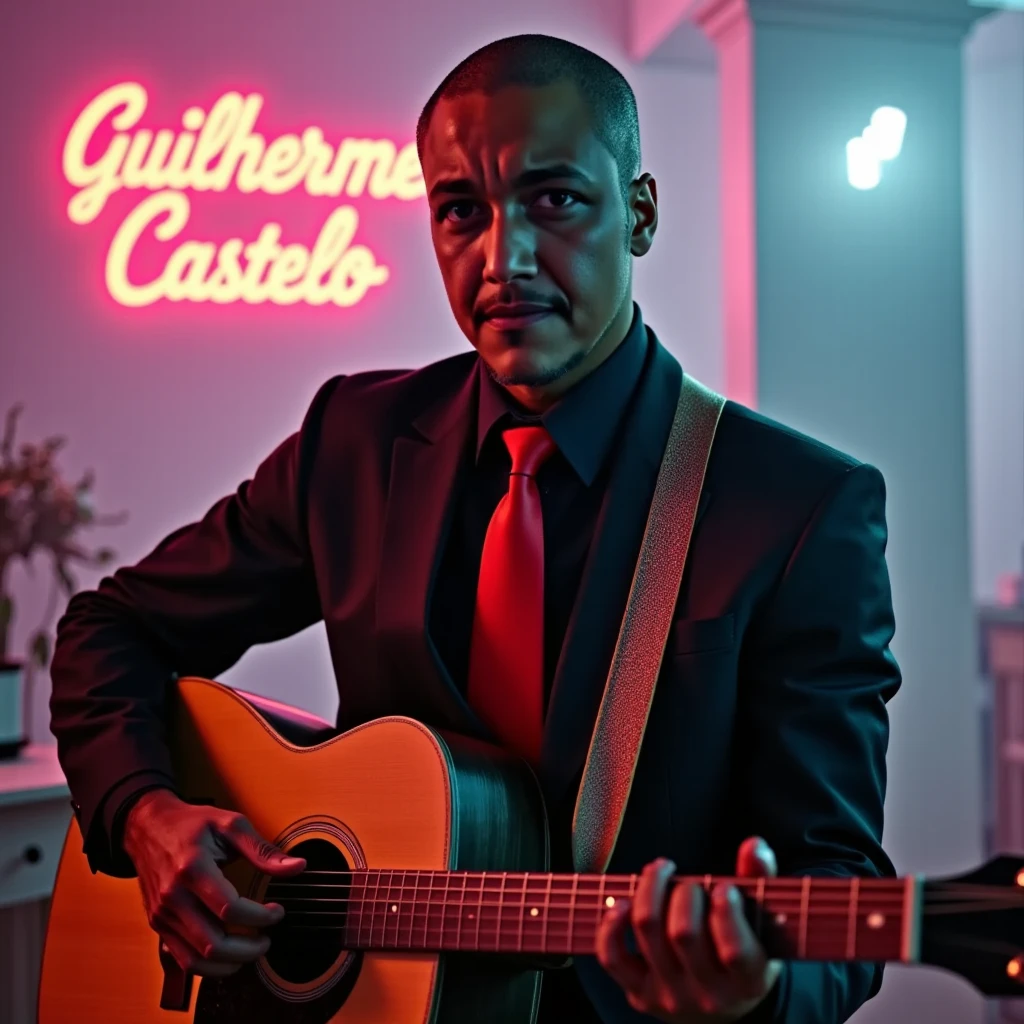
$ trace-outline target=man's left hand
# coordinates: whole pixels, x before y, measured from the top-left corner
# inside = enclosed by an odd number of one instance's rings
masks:
[[[676,865],[660,858],[643,869],[633,901],[620,899],[604,917],[597,936],[597,959],[622,987],[632,1008],[672,1024],[705,1024],[735,1021],[753,1011],[774,987],[781,970],[780,961],[770,961],[744,915],[742,900],[734,886],[718,885],[708,898],[701,885],[680,883],[667,892]],[[776,875],[775,855],[762,839],[750,838],[741,845],[737,860],[738,877],[770,877]],[[639,953],[630,952],[626,938],[631,925]]]

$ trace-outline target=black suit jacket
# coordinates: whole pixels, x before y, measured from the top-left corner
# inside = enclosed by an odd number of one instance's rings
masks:
[[[125,874],[131,868],[106,834],[103,805],[171,774],[161,723],[166,681],[176,673],[217,677],[253,645],[282,638],[324,619],[340,696],[338,726],[344,729],[383,715],[408,714],[436,727],[489,736],[447,675],[427,631],[431,590],[458,475],[472,456],[477,357],[470,352],[411,372],[392,371],[333,378],[319,390],[299,431],[277,448],[235,493],[216,504],[201,521],[170,534],[147,558],[72,599],[60,624],[53,665],[53,727],[93,869]],[[738,842],[757,833],[774,847],[782,874],[881,875],[893,870],[880,845],[888,726],[885,702],[899,687],[899,671],[888,649],[894,626],[885,559],[884,483],[878,471],[733,403],[726,404],[714,446],[673,626],[612,871],[633,872],[658,855],[672,857],[681,873],[732,872]],[[609,484],[551,692],[539,775],[556,820],[568,821],[680,385],[680,367],[649,331],[647,362],[614,453]],[[759,1017],[794,1024],[844,1020],[880,984],[880,968],[791,964]],[[584,986],[608,1023],[641,1020],[593,959],[576,962]]]

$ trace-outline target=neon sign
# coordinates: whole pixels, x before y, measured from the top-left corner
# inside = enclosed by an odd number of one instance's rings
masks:
[[[160,300],[225,303],[231,302],[352,306],[389,278],[389,271],[366,245],[355,242],[360,215],[350,202],[335,207],[324,222],[313,247],[283,241],[280,223],[267,222],[251,242],[235,236],[218,242],[183,238],[193,208],[189,193],[223,193],[232,188],[243,194],[275,196],[301,191],[312,197],[417,200],[426,192],[414,142],[400,149],[388,139],[345,138],[333,146],[315,125],[298,134],[283,134],[269,141],[254,129],[264,100],[260,94],[224,93],[210,108],[188,107],[181,116],[182,130],[139,128],[149,98],[145,88],[136,82],[125,82],[104,90],[83,108],[65,138],[62,165],[64,177],[75,190],[66,209],[72,223],[90,225],[100,216],[112,196],[125,189],[149,192],[119,224],[106,256],[105,281],[110,295],[123,306],[142,307]],[[140,243],[146,238],[175,245],[163,258],[163,271],[142,281],[128,271]]]

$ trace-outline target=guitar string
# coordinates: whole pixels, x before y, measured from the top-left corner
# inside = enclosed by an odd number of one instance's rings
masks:
[[[386,885],[387,893],[372,899],[366,894],[370,886],[309,884],[297,879],[273,879],[266,889],[283,890],[280,897],[294,900],[328,902],[410,902],[405,892],[419,888],[403,884]],[[1024,907],[1024,893],[1013,889],[993,887],[988,889],[974,888],[963,891],[952,890],[939,893],[925,892],[922,902],[925,906],[940,906],[968,902],[984,905],[996,902],[1012,907]],[[547,897],[547,887],[542,891],[506,886],[504,890],[466,887],[453,889],[460,896],[478,896],[499,895],[500,899],[486,902],[502,905],[520,902],[523,897]],[[813,885],[809,887],[811,903],[815,906],[847,906],[851,900],[840,892],[822,892]],[[906,891],[867,893],[862,889],[858,899],[869,899],[872,904],[902,905],[906,898]],[[554,904],[563,907],[587,902],[588,898],[601,898],[601,893],[582,893],[578,891],[551,889],[550,896],[569,896],[573,898]],[[767,890],[757,900],[775,905],[794,901],[803,903],[803,892],[777,893]],[[434,900],[430,897],[444,894],[429,889],[417,894],[412,902],[419,904],[443,905],[451,899]],[[290,895],[288,890],[315,890],[349,893],[334,897]],[[624,893],[605,888],[604,898],[622,899],[636,896],[633,888]],[[453,892],[450,886],[446,886],[445,893]]]
[[[521,908],[504,897],[524,905],[533,895],[529,885],[544,883],[547,904],[543,923],[559,924],[560,911],[602,913],[605,908],[587,906],[586,883],[597,883],[606,894],[609,887],[628,888],[627,897],[634,896],[638,876],[557,875],[549,873],[515,873],[426,871],[419,869],[369,869],[334,871],[312,869],[304,875],[345,876],[347,884],[304,882],[301,875],[293,880],[271,880],[265,898],[291,908],[290,918],[315,914],[345,918],[350,907],[369,913],[373,925],[380,910],[386,922],[390,916],[387,908],[401,904],[395,921],[401,929],[401,912],[415,914],[425,909],[428,927],[432,909],[441,908],[442,921],[451,908],[450,887],[453,880],[463,879],[460,899],[479,911],[481,921],[492,907],[497,909],[496,918],[503,918],[507,908],[520,911],[512,920],[513,928],[528,922]],[[848,928],[850,914],[849,879],[813,878],[812,906],[804,907],[805,876],[767,880],[772,891],[763,893],[759,901],[772,913],[817,918],[819,930],[825,916]],[[983,884],[935,882],[936,890],[926,892],[922,912],[930,916],[1014,910],[1024,907],[1024,893]],[[859,898],[869,901],[859,911],[858,918],[905,904],[905,890],[901,880],[863,879]],[[291,895],[287,890],[327,889],[332,891],[356,889],[356,895],[329,897]],[[730,882],[744,889],[761,881],[715,876],[714,882]],[[575,898],[563,903],[556,898],[567,894],[553,884],[569,881]],[[434,878],[445,880],[445,892],[440,899],[432,899]],[[678,876],[671,881],[687,880],[708,888],[708,877]],[[311,911],[297,905],[334,903],[331,910]],[[496,891],[487,887],[488,881],[502,882],[498,900],[485,899]],[[384,896],[377,895],[386,870],[390,878]],[[376,882],[374,899],[367,896],[371,878]],[[429,882],[425,893],[418,893],[421,880]],[[403,895],[408,888],[415,890],[412,901]],[[480,888],[470,887],[469,881],[480,880]],[[794,897],[799,896],[799,907],[790,906]],[[878,887],[872,895],[871,882]],[[407,883],[411,874],[415,884]],[[791,891],[799,885],[799,894]]]
[[[968,899],[983,900],[997,898],[1024,905],[1024,891],[1001,887],[977,888],[924,893],[924,902],[929,904]],[[272,879],[269,887],[333,892],[360,888],[364,883],[306,883],[298,876],[294,879]],[[905,890],[874,892],[861,888],[859,898],[869,898],[874,902],[903,903],[906,897]],[[837,901],[843,906],[852,898],[841,891],[821,891],[815,878],[810,899],[815,903]],[[542,896],[547,892],[546,886],[536,889],[509,886],[504,887],[504,894],[511,899],[526,895]],[[601,895],[597,892],[552,888],[552,896],[572,896],[574,902]],[[802,891],[780,893],[766,887],[763,898],[773,900],[802,899]],[[404,884],[394,884],[386,886],[396,899],[405,899],[404,892],[420,890],[420,885]],[[500,888],[472,888],[467,886],[454,891],[482,895],[500,893]],[[625,894],[606,887],[604,895],[623,899],[636,894],[632,886]],[[422,894],[429,899],[433,892],[431,888]],[[702,883],[696,883],[704,892],[708,888]],[[322,898],[318,897],[295,897],[300,898]]]
[[[337,889],[374,884],[375,875],[354,875],[349,881],[331,882],[305,882],[303,874],[290,879],[273,879],[272,884],[315,889]],[[639,885],[638,881],[609,882],[592,890],[570,884],[563,886],[554,883],[568,880],[552,880],[551,894],[575,893],[585,896],[601,892],[606,895],[620,895],[623,888],[633,893]],[[462,881],[467,892],[495,892],[502,888],[500,875],[492,884],[470,885],[473,879],[457,872],[439,874],[438,883],[448,885]],[[538,889],[543,893],[548,890],[547,876],[539,875],[517,884],[523,878],[509,875],[504,889],[516,895]],[[861,895],[902,900],[905,896],[905,885],[881,887],[861,886]],[[403,891],[426,884],[432,886],[433,880],[425,880],[421,872],[404,872],[396,870],[395,874],[413,876],[390,884],[391,891]],[[816,896],[844,897],[849,888],[849,880],[840,886],[824,885],[826,880],[812,877],[811,883]],[[781,880],[773,880],[765,886],[767,895],[801,895],[806,882],[800,877],[793,885],[780,885]],[[711,879],[711,885],[728,884],[741,889],[758,889],[758,879],[739,880],[715,877]],[[689,882],[707,890],[710,884],[703,879],[693,878],[673,878],[668,884],[675,886],[684,882]],[[978,894],[986,894],[1002,888],[993,886],[981,890]]]
[[[399,906],[403,909],[429,907],[451,907],[457,905],[453,899],[412,898],[400,896],[293,896],[268,892],[265,898],[270,902],[283,905],[301,903],[354,905],[369,907]],[[926,901],[921,908],[924,913],[945,914],[1024,909],[1024,902],[1015,895],[993,895],[984,899],[974,896],[958,901],[952,900],[934,905]],[[807,910],[809,914],[848,916],[850,911],[850,901],[840,901],[834,904],[826,904],[813,897]],[[481,899],[464,903],[472,907],[493,907],[506,908],[523,912],[521,901]],[[770,912],[787,912],[795,908],[799,911],[803,906],[803,900],[769,899],[763,903]],[[866,916],[877,910],[903,907],[903,901],[891,899],[886,901],[873,900],[857,909],[859,915]],[[579,900],[548,904],[552,910],[586,909],[604,910],[602,905],[588,907],[587,900]],[[460,896],[474,896],[473,890],[456,890]],[[325,913],[345,912],[341,909],[320,911]],[[523,893],[509,893],[520,897]]]
[[[417,874],[421,876],[454,876],[477,879],[500,881],[503,872],[412,868],[357,868],[341,870],[307,869],[301,875],[352,875],[369,877],[378,874]],[[640,878],[640,874],[616,874],[608,875],[564,872],[520,871],[507,873],[509,878],[521,878],[536,879],[546,883],[548,876],[554,881],[570,882],[575,878],[581,883],[599,884],[624,883]],[[802,884],[805,877],[811,877],[816,884],[843,886],[849,884],[851,877],[800,875],[767,877],[763,880],[773,885],[789,883]],[[756,884],[762,878],[711,874],[711,878],[716,881]],[[890,887],[904,884],[906,879],[880,878],[861,878],[862,883],[870,883]],[[709,876],[701,874],[673,875],[674,880],[702,882]],[[954,881],[950,883],[937,882],[932,884],[959,884]]]
[[[462,919],[446,920],[452,904],[443,900],[402,901],[396,917],[395,939],[378,944],[372,938],[379,907],[395,906],[396,898],[369,900],[352,897],[342,901],[370,906],[369,937],[363,937],[364,927],[354,926],[346,912],[293,910],[283,926],[290,930],[305,931],[342,930],[346,941],[358,948],[421,949],[434,946],[498,952],[513,949],[512,934],[516,936],[515,948],[531,952],[576,953],[593,951],[605,907],[553,903],[546,910],[571,910],[582,915],[575,928],[566,929],[566,922],[557,916],[533,918],[521,915],[522,908],[508,902],[487,900],[466,904],[472,911],[479,911],[475,942],[462,941]],[[809,918],[818,917],[812,934],[820,959],[849,959],[841,956],[822,957],[821,950],[833,942],[845,952],[849,936],[849,908],[825,908],[812,906],[806,910]],[[964,886],[967,895],[975,897],[970,903],[934,908],[938,913],[962,913],[970,911],[1015,908],[1018,901],[1002,899],[992,893],[992,886]],[[991,940],[956,940],[964,948],[987,949],[1014,957],[1021,951],[1006,943],[995,943]],[[296,917],[342,918],[342,923],[295,921]],[[894,936],[874,931],[861,939],[887,939],[891,942]],[[403,926],[402,913],[412,911],[411,933]],[[857,911],[857,918],[866,920],[874,911],[869,907]],[[427,917],[421,924],[415,920],[415,914],[426,905]],[[439,920],[431,920],[430,908],[443,907]],[[423,941],[413,939],[417,927],[423,927]],[[520,915],[505,915],[506,908],[520,911]],[[529,894],[525,891],[510,894],[520,898]],[[770,912],[778,912],[778,905],[773,900]],[[940,934],[935,941],[953,941]],[[989,898],[979,903],[977,897],[982,894]],[[486,912],[491,908],[498,908],[492,916]],[[487,889],[474,890],[483,896]],[[387,936],[385,923],[381,936]],[[385,908],[384,921],[390,916]],[[926,906],[924,914],[934,910]]]
[[[406,879],[410,876],[420,879],[479,881],[486,892],[488,884],[502,885],[502,873],[435,870],[431,869],[363,869],[336,871],[312,869],[301,873],[293,883],[333,888],[335,883],[300,883],[299,879],[314,875],[345,876],[351,884],[370,884],[370,880],[379,875],[404,876],[402,882],[391,884],[390,889],[403,889],[412,885]],[[587,893],[581,886],[593,885],[598,887],[625,886],[636,888],[640,875],[621,875],[615,876],[559,874],[540,872],[507,873],[508,883],[523,882],[524,886],[538,885],[546,890],[549,877],[553,885],[566,884],[572,890]],[[715,875],[710,877],[715,884],[730,884],[739,888],[756,887],[764,880],[767,889],[774,891],[789,888],[803,888],[806,878],[810,877],[817,897],[824,890],[839,890],[840,895],[849,888],[852,879],[826,876],[786,876],[766,879]],[[1018,893],[1024,901],[1024,886],[1009,884],[1003,886],[954,882],[927,882],[926,894],[929,899],[942,895],[970,895],[989,896],[994,891]],[[905,898],[905,879],[861,878],[859,887],[861,896],[874,892],[876,897],[887,895],[901,901]],[[708,876],[684,875],[671,877],[669,884],[688,882],[706,888]],[[279,884],[292,880],[276,880]]]
[[[437,892],[438,899],[431,899],[431,893],[422,893],[414,898],[403,895],[391,887],[385,895],[352,894],[332,897],[292,895],[288,890],[309,888],[300,884],[289,886],[278,881],[268,886],[265,896],[271,902],[293,902],[378,905],[401,903],[405,906],[449,906],[454,901]],[[962,907],[979,908],[1024,909],[1024,897],[1014,892],[997,891],[989,894],[946,894],[939,901],[926,897],[922,902],[923,911],[948,913]],[[505,897],[490,901],[483,896],[500,894],[492,890],[454,889],[460,897],[482,897],[476,901],[476,905],[505,906],[519,906],[524,896],[541,898],[545,894],[523,890],[506,890]],[[833,896],[826,897],[812,892],[810,910],[847,912],[851,901]],[[757,901],[774,909],[803,905],[803,899],[795,896],[776,896],[769,894]],[[905,901],[903,896],[869,897],[867,905],[872,908],[901,907]],[[562,909],[588,904],[587,896],[552,902],[551,907]],[[605,899],[628,899],[631,895],[609,893]],[[560,897],[569,893],[555,893]],[[599,894],[588,894],[592,899]]]
[[[524,921],[534,930],[524,933],[519,927],[520,921],[507,921],[501,914],[487,921],[480,917],[481,932],[473,945],[496,943],[494,951],[511,948],[511,944],[501,942],[515,935],[518,945],[528,944],[532,947],[539,941],[541,950],[561,951],[567,944],[568,952],[593,943],[598,933],[602,916],[598,908],[587,908],[592,915],[598,909],[597,915],[589,920],[584,919],[571,932],[564,929],[565,921],[547,922],[540,918]],[[415,942],[397,929],[393,942],[386,943],[387,948],[413,948],[453,942],[461,949],[471,944],[462,939],[460,921],[433,922],[423,922],[424,934],[422,942]],[[371,939],[376,922],[353,928],[350,921],[340,925],[324,922],[317,924],[298,924],[290,927],[297,930],[343,930],[347,939],[361,946],[377,946]],[[818,951],[834,942],[846,950],[849,937],[846,922],[836,920],[820,922],[814,926],[813,939]],[[950,944],[974,944],[974,948],[985,948],[1014,957],[1021,954],[1021,948],[1000,940],[954,937],[941,932],[932,937],[932,941]],[[900,928],[895,936],[875,931],[859,937],[859,941],[902,939]],[[370,934],[364,939],[363,932],[368,930]],[[870,955],[860,958],[870,959]]]

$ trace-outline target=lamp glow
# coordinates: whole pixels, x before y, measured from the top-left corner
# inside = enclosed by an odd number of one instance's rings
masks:
[[[850,185],[861,190],[873,189],[879,184],[882,174],[882,163],[895,159],[901,151],[907,122],[907,115],[897,107],[885,106],[875,110],[868,125],[859,137],[850,140],[847,144],[847,174]]]
[[[906,114],[898,108],[887,106],[877,109],[873,114],[869,125],[862,135],[876,153],[878,159],[887,161],[895,159],[901,151],[907,120]]]
[[[867,190],[875,188],[881,180],[881,166],[875,151],[863,137],[859,136],[848,141],[846,149],[847,157],[847,174],[850,185],[861,190]]]

